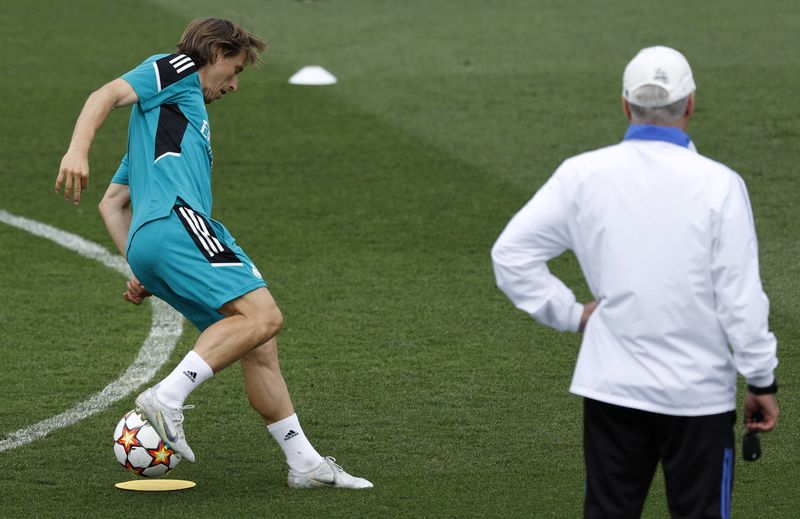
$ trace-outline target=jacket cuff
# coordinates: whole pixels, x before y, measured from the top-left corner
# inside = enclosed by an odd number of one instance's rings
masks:
[[[776,385],[776,379],[773,373],[770,373],[767,375],[755,377],[748,377],[746,381],[748,388],[752,387],[757,389],[760,388],[767,388]]]
[[[755,395],[773,394],[777,393],[778,389],[777,380],[774,378],[772,384],[765,386],[757,386],[749,384],[747,386],[747,390],[751,393]]]
[[[568,331],[577,332],[579,328],[584,306],[582,304],[575,302],[570,309],[570,313],[568,327]]]

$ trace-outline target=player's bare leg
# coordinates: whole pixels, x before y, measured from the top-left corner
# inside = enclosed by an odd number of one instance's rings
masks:
[[[137,409],[144,414],[163,440],[184,458],[193,462],[195,457],[186,440],[183,430],[183,404],[189,393],[211,376],[276,335],[282,326],[282,316],[274,300],[266,288],[259,288],[225,304],[219,311],[226,317],[207,328],[199,337],[194,348],[162,382],[139,395],[136,400]]]
[[[246,390],[251,406],[260,414],[270,433],[283,450],[289,467],[288,484],[294,488],[334,487],[343,488],[371,488],[372,484],[367,480],[349,475],[331,458],[323,458],[314,448],[307,438],[294,411],[290,396],[280,369],[276,338],[272,338],[264,344],[252,350],[243,357],[240,362],[243,372]]]
[[[307,439],[294,410],[289,393],[280,369],[276,339],[272,338],[264,344],[248,352],[240,361],[243,373],[246,391],[251,406],[260,414],[270,433],[282,448],[290,467],[302,471],[311,470],[322,463],[323,459]]]
[[[280,331],[283,323],[283,317],[269,291],[263,286],[225,304],[219,311],[226,317],[206,329],[199,337],[193,349],[212,369],[215,373],[242,358],[252,350],[266,343]]]
[[[336,464],[333,458],[320,456],[305,436],[293,407],[289,393],[280,369],[275,337],[282,325],[282,316],[267,288],[260,288],[226,304],[219,310],[226,317],[205,330],[184,362],[190,362],[192,353],[210,371],[217,372],[240,359],[249,401],[265,422],[270,433],[283,449],[289,468],[288,484],[294,488],[336,487],[341,488],[371,488],[373,484],[362,478],[353,477]],[[175,386],[183,386],[188,389],[181,395],[180,406],[191,389],[182,374],[182,362],[169,378],[174,376]],[[167,425],[178,430],[182,439],[182,415],[176,415],[180,419]],[[194,458],[184,439],[182,446]]]
[[[243,373],[245,386],[249,402],[254,409],[259,413],[266,424],[270,425],[294,414],[294,410],[288,390],[280,369],[276,341],[274,337],[264,344],[248,352],[240,361]]]

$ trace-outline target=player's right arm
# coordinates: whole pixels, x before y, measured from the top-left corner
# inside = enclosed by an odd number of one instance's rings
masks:
[[[63,184],[65,200],[73,199],[75,204],[79,204],[81,191],[88,187],[89,167],[89,152],[96,133],[113,109],[137,103],[138,98],[136,93],[129,83],[119,78],[105,85],[90,95],[85,104],[77,120],[69,148],[62,159],[55,185],[55,191],[59,192]]]
[[[749,386],[757,388],[768,388],[775,385],[775,370],[778,364],[777,353],[777,339],[769,329],[769,302],[761,283],[755,225],[748,193],[743,180],[736,175],[731,177],[731,183],[724,203],[719,210],[717,229],[713,240],[711,271],[713,282],[717,316],[733,352],[734,364]],[[765,432],[774,429],[779,417],[778,403],[774,394],[752,394],[748,388],[744,403],[744,414],[747,430]],[[758,412],[762,418],[756,422],[754,416]]]

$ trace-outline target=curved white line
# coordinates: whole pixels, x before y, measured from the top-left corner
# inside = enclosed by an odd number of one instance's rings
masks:
[[[8,450],[30,443],[43,437],[56,429],[72,425],[85,418],[101,411],[128,395],[152,378],[160,367],[167,361],[182,332],[183,320],[181,315],[159,299],[151,297],[152,323],[149,335],[142,346],[136,359],[119,378],[100,391],[74,407],[60,414],[9,434],[0,443],[0,452]],[[0,222],[7,224],[52,241],[85,257],[93,259],[126,276],[130,276],[130,270],[126,262],[122,257],[110,254],[105,248],[75,235],[36,221],[17,216],[0,209]]]

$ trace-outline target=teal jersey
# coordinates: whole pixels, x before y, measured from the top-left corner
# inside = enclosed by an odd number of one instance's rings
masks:
[[[212,205],[211,186],[211,173],[213,158],[210,141],[210,128],[197,68],[189,57],[181,54],[161,54],[150,57],[135,69],[123,75],[122,79],[129,83],[137,94],[138,102],[133,106],[129,123],[127,152],[111,182],[129,185],[132,203],[133,213],[128,242],[138,228],[150,221],[169,215],[178,198],[198,212],[210,218]]]

